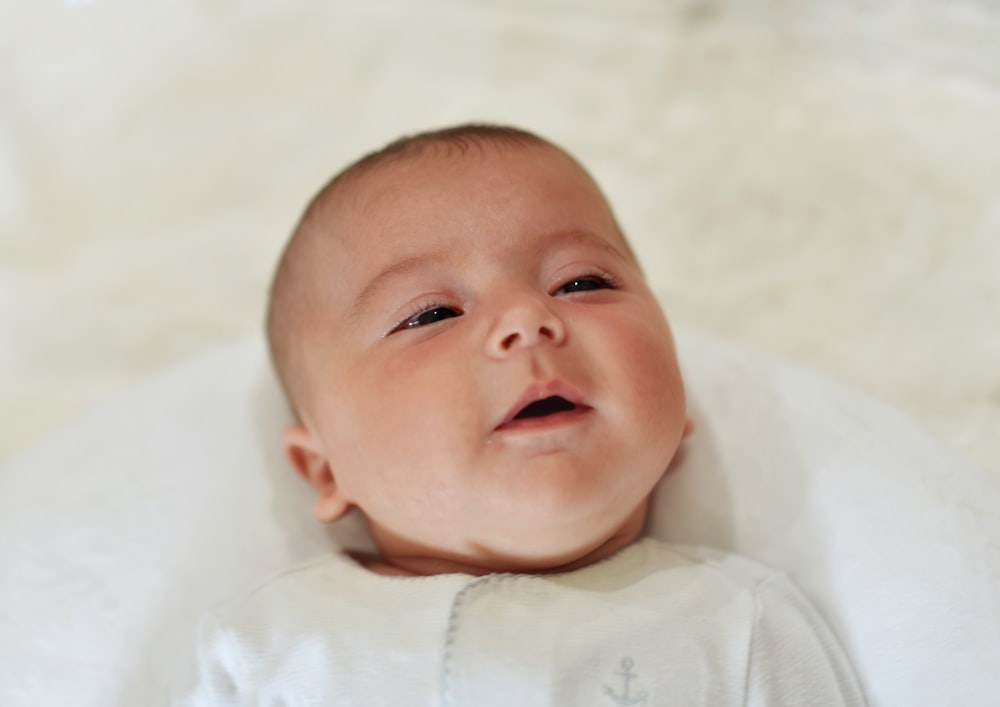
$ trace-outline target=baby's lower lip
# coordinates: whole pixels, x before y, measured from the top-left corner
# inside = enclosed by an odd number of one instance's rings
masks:
[[[583,405],[577,405],[574,409],[558,412],[543,416],[514,419],[497,427],[497,431],[530,431],[543,430],[574,423],[591,412],[593,408]]]

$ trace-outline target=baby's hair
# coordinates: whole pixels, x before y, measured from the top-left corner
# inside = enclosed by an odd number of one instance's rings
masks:
[[[377,169],[398,162],[423,156],[456,153],[462,154],[488,146],[501,147],[545,146],[564,152],[548,141],[530,132],[510,126],[476,123],[470,123],[447,128],[422,132],[397,139],[380,149],[365,155],[336,174],[310,201],[287,243],[277,266],[270,290],[266,327],[271,360],[289,404],[297,415],[302,393],[298,388],[299,376],[294,375],[293,354],[297,321],[303,308],[308,306],[304,301],[303,288],[307,286],[308,275],[303,269],[308,257],[308,243],[312,238],[324,236],[324,226],[330,221],[324,216],[336,201],[333,197],[344,187]]]
[[[404,136],[375,151],[360,158],[331,180],[317,196],[320,200],[326,190],[337,185],[340,181],[359,177],[370,170],[388,163],[426,154],[436,155],[443,151],[444,155],[450,155],[453,151],[463,155],[472,149],[481,148],[485,145],[504,147],[526,146],[530,145],[555,147],[552,143],[532,133],[515,127],[489,124],[470,123],[456,126]]]

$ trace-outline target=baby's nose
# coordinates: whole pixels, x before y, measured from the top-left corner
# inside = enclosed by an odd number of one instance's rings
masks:
[[[559,344],[565,339],[565,325],[548,303],[542,301],[538,298],[524,297],[512,302],[498,313],[497,318],[488,340],[489,353],[495,357],[502,358],[522,348],[532,347],[544,342]]]

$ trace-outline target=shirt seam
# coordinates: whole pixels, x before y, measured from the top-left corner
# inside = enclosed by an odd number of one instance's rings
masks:
[[[491,583],[499,583],[517,579],[518,575],[508,574],[492,574],[476,578],[456,593],[452,601],[446,628],[443,654],[441,678],[441,702],[443,707],[454,704],[453,685],[454,652],[456,635],[458,628],[459,615],[473,592]]]

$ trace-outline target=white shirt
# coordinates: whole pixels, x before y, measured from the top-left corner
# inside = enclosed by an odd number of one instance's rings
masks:
[[[697,705],[865,705],[864,698],[849,663],[834,638],[804,597],[781,575],[739,557],[671,546],[646,538],[588,568],[556,575],[497,574],[479,577],[454,573],[423,578],[386,577],[369,571],[343,555],[330,556],[287,571],[220,614],[214,626],[206,627],[200,647],[199,683],[186,704],[193,706],[250,705],[327,706],[336,705],[532,706]]]

